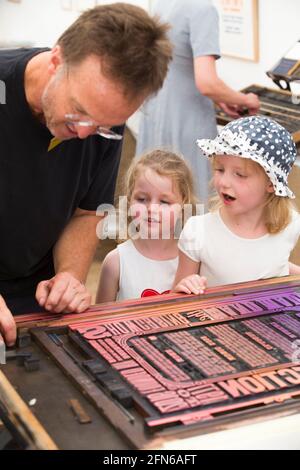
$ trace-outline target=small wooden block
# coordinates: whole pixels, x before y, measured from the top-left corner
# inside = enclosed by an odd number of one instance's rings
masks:
[[[18,348],[24,348],[30,346],[31,342],[31,337],[29,333],[22,333],[18,336],[17,341]]]
[[[26,371],[31,372],[39,370],[40,366],[40,362],[38,358],[33,357],[29,357],[24,360],[24,364]]]
[[[76,399],[70,399],[69,401],[71,408],[74,413],[80,424],[87,424],[92,422],[91,418],[90,417],[83,408],[79,401]]]

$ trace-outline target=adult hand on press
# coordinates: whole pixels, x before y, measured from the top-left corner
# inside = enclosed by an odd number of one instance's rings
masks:
[[[91,295],[83,284],[71,274],[67,272],[62,272],[57,274],[52,278],[48,280],[42,281],[38,284],[36,292],[36,298],[39,304],[47,310],[56,313],[69,313],[71,312],[80,313],[86,310],[91,305]]]
[[[245,102],[244,107],[248,109],[248,114],[251,115],[257,114],[259,111],[260,106],[260,102],[258,97],[256,94],[252,93],[249,93],[245,95]]]
[[[16,340],[16,325],[13,317],[4,300],[2,296],[0,296],[0,332],[2,335],[7,346],[12,346],[15,344]]]
[[[240,116],[239,110],[237,105],[233,105],[220,102],[218,102],[217,105],[229,116],[233,118],[239,118]]]

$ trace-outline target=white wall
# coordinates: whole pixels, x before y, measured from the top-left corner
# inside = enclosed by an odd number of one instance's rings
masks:
[[[272,86],[271,80],[265,75],[265,71],[272,67],[300,36],[300,0],[259,0],[259,37],[259,43],[260,59],[259,63],[253,63],[236,59],[224,57],[218,61],[218,70],[221,77],[231,86],[238,89],[253,83],[257,83]],[[80,13],[79,6],[89,6],[97,3],[102,4],[114,2],[116,0],[66,0],[72,3],[72,11],[63,10],[61,6],[64,0],[21,0],[20,4],[5,0],[0,0],[0,43],[27,43],[38,46],[52,46],[57,38],[66,27],[73,22]],[[152,0],[130,0],[129,2],[148,9]]]
[[[224,57],[218,61],[218,70],[221,77],[234,88],[239,89],[253,83],[256,83],[272,87],[273,82],[264,73],[273,66],[296,41],[300,39],[300,0],[259,0],[259,50],[260,56],[259,63],[253,63],[236,59]]]
[[[60,0],[22,0],[21,3],[13,3],[6,0],[0,0],[0,44],[16,44],[20,43],[29,44],[36,46],[52,46],[57,38],[64,29],[75,20],[79,12],[75,11],[66,11],[61,8],[60,4]]]
[[[0,44],[30,44],[36,46],[47,46],[51,47],[59,36],[77,17],[80,13],[82,9],[98,4],[114,3],[114,0],[66,0],[72,5],[72,10],[65,10],[61,7],[65,0],[23,0],[19,3],[14,3],[8,0],[0,0]],[[149,8],[150,0],[130,0],[126,2],[135,4],[147,9]]]

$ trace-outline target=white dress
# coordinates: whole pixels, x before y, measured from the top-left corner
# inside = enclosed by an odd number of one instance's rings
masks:
[[[193,63],[194,57],[205,56],[219,56],[218,14],[211,0],[159,0],[154,8],[154,13],[159,15],[162,19],[171,24],[172,28],[169,34],[174,47],[173,60],[163,87],[156,96],[146,101],[142,109],[142,115],[139,129],[136,155],[138,156],[154,148],[162,148],[181,153],[190,164],[195,178],[195,186],[203,203],[207,197],[208,185],[211,175],[209,162],[202,156],[200,150],[195,144],[197,138],[214,138],[217,133],[216,120],[213,102],[198,91],[195,84]]]
[[[131,240],[127,241],[117,246],[119,256],[120,266],[119,289],[116,300],[120,300],[131,299],[166,293],[170,290],[173,284],[178,265],[178,257],[168,260],[155,260],[145,257],[137,250]]]

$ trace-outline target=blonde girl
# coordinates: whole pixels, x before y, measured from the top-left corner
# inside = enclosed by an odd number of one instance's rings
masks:
[[[178,255],[177,240],[175,234],[176,224],[182,220],[183,206],[194,205],[195,199],[191,172],[183,159],[170,151],[156,150],[134,161],[128,171],[126,185],[126,192],[130,215],[129,220],[129,234],[130,238],[108,254],[103,263],[96,299],[96,303],[136,298],[169,292],[173,283],[178,264]]]
[[[174,284],[174,291],[198,294],[203,292],[206,286],[213,286],[296,274],[300,274],[300,267],[289,262],[289,257],[300,235],[300,216],[293,207],[291,200],[295,197],[287,183],[288,176],[297,155],[296,148],[290,134],[275,121],[263,116],[252,116],[239,119],[226,125],[214,140],[201,139],[197,142],[205,156],[212,157],[213,169],[213,183],[219,202],[213,211],[203,216],[191,217],[182,231],[179,243],[179,265]]]

